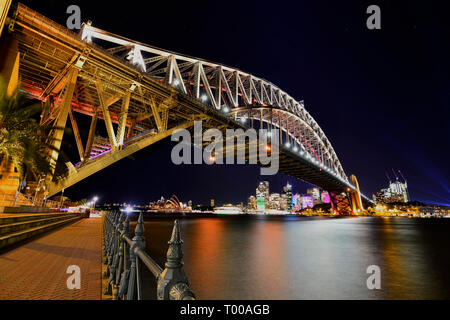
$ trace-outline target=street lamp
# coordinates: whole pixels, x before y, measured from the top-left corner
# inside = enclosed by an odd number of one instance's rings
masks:
[[[96,202],[98,201],[98,197],[96,196],[95,195],[92,201],[93,205],[93,209],[95,210]]]
[[[40,186],[41,182],[45,180],[45,176],[44,178],[41,178],[39,177],[37,185],[35,189],[35,194],[33,200],[33,202],[36,202],[37,195],[40,190]]]

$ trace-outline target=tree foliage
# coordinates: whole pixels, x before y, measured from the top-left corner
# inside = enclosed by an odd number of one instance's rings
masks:
[[[48,138],[50,130],[62,130],[59,128],[52,128],[48,126],[40,124],[38,120],[42,109],[42,103],[28,99],[18,88],[11,96],[7,96],[7,86],[0,80],[0,156],[1,160],[12,161],[18,169],[23,179],[28,172],[36,177],[52,173],[53,168],[50,159],[50,152],[54,150],[52,138]]]

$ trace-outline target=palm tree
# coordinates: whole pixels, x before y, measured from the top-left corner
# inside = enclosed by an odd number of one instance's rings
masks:
[[[52,173],[54,169],[51,164],[49,155],[51,150],[54,150],[51,139],[48,135],[51,128],[41,124],[37,120],[42,109],[42,104],[28,99],[18,88],[12,95],[8,96],[6,87],[2,81],[0,81],[0,161],[15,165],[20,172],[21,180],[25,178],[28,174],[32,174],[35,178]]]

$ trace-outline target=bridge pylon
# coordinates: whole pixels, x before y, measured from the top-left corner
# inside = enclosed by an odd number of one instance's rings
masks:
[[[357,215],[363,211],[364,209],[362,202],[359,186],[357,179],[355,175],[350,175],[350,182],[355,188],[355,190],[347,187],[346,192],[330,192],[330,197],[333,210],[337,212],[340,215]]]
[[[330,198],[333,211],[337,213],[339,215],[346,216],[354,214],[352,210],[350,198],[347,193],[331,192],[330,193]]]
[[[364,210],[363,203],[362,205],[361,195],[360,191],[359,184],[355,175],[351,175],[350,178],[350,183],[354,186],[356,190],[351,190],[349,194],[350,194],[350,198],[352,210],[355,214],[358,214]]]

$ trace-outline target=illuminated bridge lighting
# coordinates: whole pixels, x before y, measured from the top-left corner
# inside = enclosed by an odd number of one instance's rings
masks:
[[[66,106],[62,109],[94,117],[99,106],[108,136],[98,137],[104,140],[96,151],[92,151],[93,142],[79,140],[80,147],[90,146],[79,152],[81,161],[75,168],[54,179],[49,185],[49,197],[73,185],[120,160],[169,136],[178,129],[190,129],[193,125],[192,119],[205,119],[213,127],[224,126],[231,129],[239,127],[239,119],[242,123],[258,121],[260,127],[270,127],[280,131],[288,141],[280,153],[282,158],[280,165],[286,173],[298,178],[305,173],[310,183],[340,191],[348,183],[348,179],[340,161],[327,136],[305,108],[303,101],[299,101],[269,81],[232,67],[154,47],[93,27],[91,23],[83,24],[80,37],[19,3],[17,10],[17,25],[26,25],[26,28],[16,28],[12,31],[14,37],[18,39],[19,47],[26,47],[28,52],[20,58],[19,74],[24,90],[37,96],[43,101],[50,97],[65,94],[70,87],[72,99],[65,99]],[[63,85],[54,87],[47,75],[49,70],[61,75],[60,84],[74,83],[70,86]],[[320,170],[327,162],[333,166],[333,172],[331,177]],[[143,105],[149,110],[162,106],[163,111],[142,113]],[[300,153],[305,161],[290,161]],[[89,55],[84,55],[74,48],[86,48]],[[317,155],[326,160],[324,164],[314,159]],[[62,117],[68,117],[67,111],[56,119],[62,123]],[[37,39],[33,45],[27,44],[26,39]],[[131,130],[125,130],[131,123],[136,123]],[[47,116],[44,122],[56,120]],[[223,110],[223,114],[211,111]],[[53,93],[42,88],[51,88]],[[70,163],[77,163],[78,157]],[[49,115],[56,114],[53,109]]]

